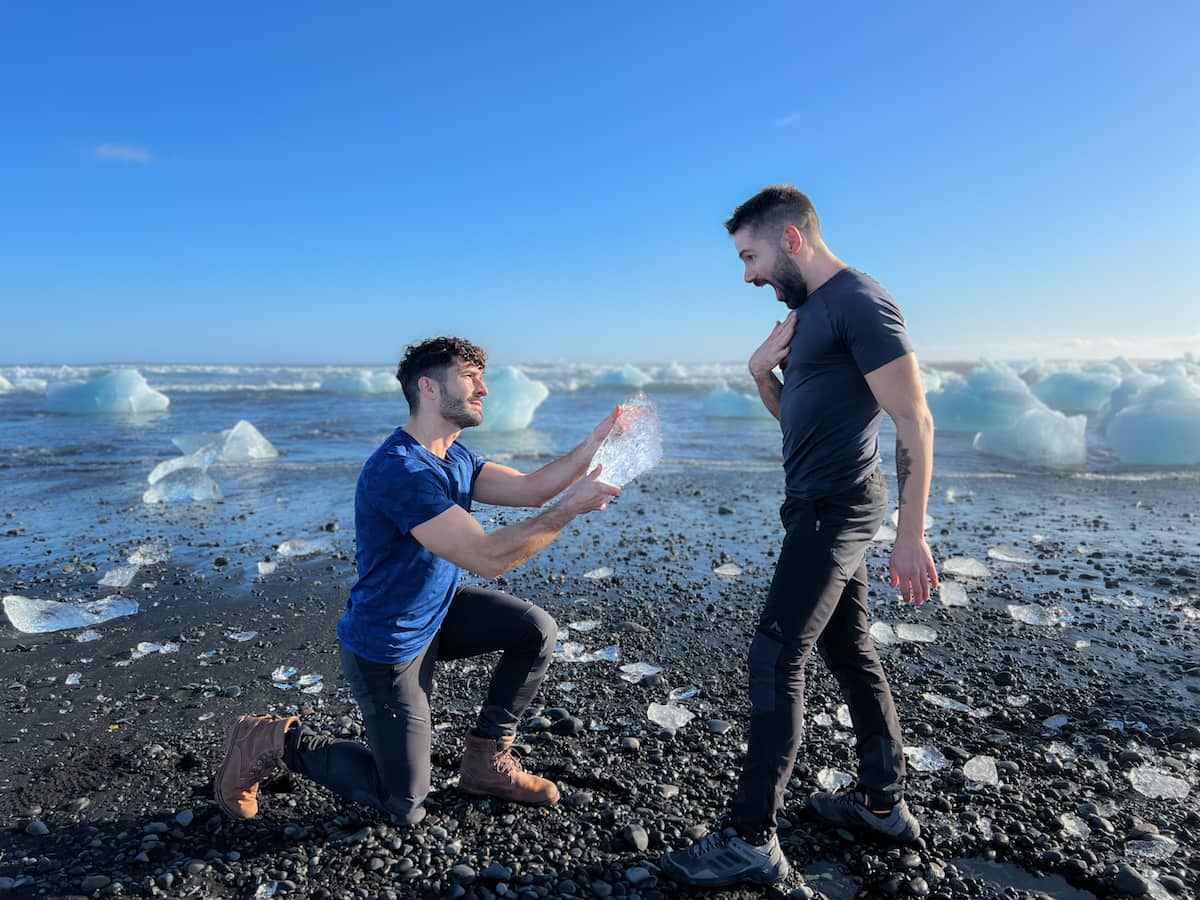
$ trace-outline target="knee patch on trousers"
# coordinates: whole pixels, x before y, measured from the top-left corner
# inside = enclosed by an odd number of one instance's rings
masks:
[[[750,698],[753,715],[774,712],[777,693],[777,681],[780,676],[779,662],[786,649],[783,643],[764,633],[758,632],[751,643],[748,660],[750,676]]]

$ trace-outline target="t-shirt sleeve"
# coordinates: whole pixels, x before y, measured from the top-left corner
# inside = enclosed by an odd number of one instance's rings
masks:
[[[911,352],[913,348],[908,337],[903,317],[894,300],[885,294],[863,291],[851,295],[843,306],[843,338],[860,371],[867,374]]]
[[[399,465],[381,477],[377,475],[371,487],[372,499],[378,509],[393,522],[400,531],[407,534],[415,527],[439,515],[455,504],[446,487],[431,470],[409,470]]]

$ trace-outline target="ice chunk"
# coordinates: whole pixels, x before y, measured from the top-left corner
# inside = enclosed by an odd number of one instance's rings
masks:
[[[85,602],[65,602],[34,599],[16,595],[8,595],[3,598],[4,610],[14,628],[24,633],[37,634],[92,626],[113,619],[138,613],[139,602],[116,596]]]
[[[758,397],[739,393],[731,389],[724,381],[719,381],[704,399],[703,414],[711,418],[734,418],[769,419],[773,417]]]
[[[885,524],[882,524],[872,538],[873,542],[893,542],[896,537],[896,532],[894,528]]]
[[[130,564],[141,566],[156,565],[167,561],[170,554],[170,549],[158,544],[145,544],[138,547],[127,559]]]
[[[959,701],[931,692],[926,692],[922,694],[923,699],[932,704],[950,710],[969,714],[974,712],[973,708]]]
[[[1000,562],[1016,564],[1027,564],[1033,562],[1032,558],[1021,553],[1009,545],[1001,544],[988,550],[987,555],[989,559],[993,559]]]
[[[812,721],[816,725],[827,728],[832,728],[833,720],[829,713],[821,712],[812,717]]]
[[[352,374],[325,379],[321,382],[320,390],[327,392],[355,394],[371,394],[390,393],[401,390],[401,386],[393,371],[373,371],[364,369]]]
[[[1077,816],[1069,812],[1060,814],[1059,821],[1062,826],[1063,833],[1071,837],[1083,840],[1089,839],[1091,835],[1091,829],[1084,821]]]
[[[1070,720],[1065,714],[1056,714],[1044,720],[1042,724],[1046,727],[1051,729],[1058,730],[1066,726]]]
[[[662,460],[662,444],[657,407],[653,400],[638,394],[621,405],[621,410],[612,430],[594,454],[589,469],[602,464],[600,480],[621,487],[656,465]]]
[[[236,463],[275,458],[279,456],[278,450],[248,421],[243,419],[238,421],[233,428],[222,433],[224,438],[217,458],[222,462]]]
[[[1054,467],[1082,466],[1086,459],[1085,429],[1087,421],[1086,416],[1069,416],[1043,407],[1027,410],[1012,426],[1002,430],[982,431],[974,437],[973,446],[982,453],[1033,464]]]
[[[969,605],[968,595],[963,585],[954,581],[941,581],[938,590],[939,601],[945,606],[952,607],[964,607]]]
[[[883,622],[875,622],[870,627],[870,635],[877,644],[885,646],[897,643],[898,638],[891,624]]]
[[[1157,799],[1184,800],[1190,789],[1187,781],[1172,775],[1163,769],[1152,765],[1140,765],[1128,772],[1128,778],[1133,788],[1146,797]]]
[[[838,723],[847,728],[853,728],[853,721],[850,714],[849,709],[847,704],[840,704],[835,713]]]
[[[1052,374],[1032,386],[1032,392],[1050,408],[1066,414],[1095,413],[1108,401],[1112,392],[1122,381],[1121,377],[1112,370],[1085,370],[1081,371],[1065,371]]]
[[[107,413],[138,413],[157,412],[167,409],[170,402],[167,396],[151,388],[139,371],[135,369],[120,369],[108,373],[81,384],[58,385],[50,388],[47,393],[46,406],[53,412],[72,414]]]
[[[619,645],[614,644],[600,650],[592,651],[587,651],[581,643],[567,641],[556,644],[554,652],[555,658],[565,662],[575,662],[586,663],[600,661],[608,661],[615,662],[619,660]]]
[[[1043,405],[1014,371],[999,364],[986,364],[970,371],[964,376],[949,374],[938,389],[927,393],[927,402],[940,431],[978,432],[985,429],[1004,428],[1015,423],[1025,411]]]
[[[323,692],[324,683],[321,680],[300,688],[301,693],[313,695]]]
[[[3,375],[0,375],[0,393],[6,393],[14,390],[12,383],[7,380]]]
[[[667,697],[671,701],[679,701],[692,699],[697,696],[699,689],[693,686],[672,689]]]
[[[584,573],[582,577],[594,580],[598,580],[612,576],[615,572],[610,567],[602,566],[595,569],[590,570]]]
[[[179,644],[172,642],[163,643],[153,642],[140,642],[130,653],[131,660],[136,660],[151,654],[168,654],[177,652],[179,649]]]
[[[153,485],[174,472],[185,469],[198,469],[205,472],[219,453],[218,447],[209,445],[190,454],[176,457],[165,461],[155,466],[147,477],[148,484]]]
[[[224,495],[217,483],[205,471],[195,468],[185,468],[171,473],[149,487],[142,495],[143,503],[149,504],[185,502],[193,501],[198,502],[221,500]]]
[[[258,633],[255,631],[245,631],[241,632],[233,633],[227,636],[229,640],[237,642],[245,642],[251,640],[256,637]]]
[[[75,640],[78,642],[90,642],[98,640],[103,636],[100,633],[94,630],[89,629],[75,634]]]
[[[107,572],[99,581],[99,586],[108,587],[123,588],[128,586],[136,576],[140,567],[135,565],[126,565],[124,566],[119,566]]]
[[[651,664],[643,662],[629,663],[619,666],[622,673],[620,677],[624,680],[631,683],[636,684],[646,678],[661,672],[661,667]]]
[[[273,561],[257,561],[257,571],[259,576],[262,577],[273,574],[277,568],[277,563]]]
[[[1064,608],[1057,606],[1047,608],[1034,605],[1008,604],[1007,609],[1012,618],[1025,624],[1036,626],[1051,627],[1066,623],[1071,617]]]
[[[953,556],[945,560],[942,566],[942,570],[945,574],[963,577],[982,578],[988,577],[990,573],[985,565],[974,558],[957,556]]]
[[[549,395],[549,389],[542,382],[531,379],[520,369],[513,367],[505,367],[487,375],[488,396],[483,399],[483,422],[480,429],[491,431],[519,431],[529,426],[538,407]]]
[[[313,555],[318,553],[329,552],[332,548],[332,539],[326,536],[310,539],[301,538],[286,540],[278,545],[277,551],[280,557],[299,557]]]
[[[666,365],[658,368],[653,374],[654,380],[659,382],[668,381],[682,381],[686,379],[688,374],[685,368],[677,362],[673,361]]]
[[[1060,741],[1051,741],[1047,749],[1047,761],[1053,758],[1062,763],[1070,763],[1075,761],[1077,757],[1077,752],[1071,746]]]
[[[651,702],[647,710],[647,719],[671,731],[677,730],[695,718],[695,714],[684,707],[673,704],[662,704]]]
[[[596,385],[613,386],[627,386],[640,388],[653,381],[651,376],[631,364],[627,364],[620,369],[607,371],[598,376],[595,381]]]
[[[1127,857],[1151,861],[1162,861],[1173,855],[1178,848],[1178,842],[1165,835],[1155,835],[1152,839],[1127,841],[1123,848]]]
[[[735,577],[740,575],[744,572],[737,564],[730,562],[721,565],[713,569],[714,574],[723,577]]]
[[[1020,708],[1025,706],[1029,703],[1031,698],[1026,694],[1011,694],[1006,697],[1005,704],[1015,708]]]
[[[898,638],[903,641],[926,643],[931,643],[936,641],[938,637],[937,631],[928,626],[915,624],[900,623],[895,626],[895,631]]]
[[[573,622],[568,625],[569,630],[585,633],[592,631],[599,625],[599,621],[589,620]]]
[[[1128,407],[1117,414],[1108,425],[1106,434],[1109,445],[1122,462],[1132,465],[1179,466],[1200,465],[1200,391],[1189,384],[1185,387],[1176,380],[1178,396],[1167,397],[1167,390],[1159,391],[1159,398],[1149,398]],[[1186,396],[1193,390],[1198,396]]]
[[[950,767],[950,762],[938,748],[930,745],[920,747],[904,746],[904,753],[909,766],[916,771],[930,773],[944,770]]]
[[[323,676],[313,672],[301,676],[296,682],[302,687],[308,687],[323,681]]]
[[[270,677],[272,681],[282,682],[287,681],[299,671],[294,666],[287,666],[281,665],[272,672]]]
[[[818,785],[825,791],[833,792],[855,783],[855,778],[851,774],[829,767],[825,767],[818,771],[816,778]]]
[[[985,785],[997,785],[999,781],[998,772],[994,758],[986,755],[980,755],[971,758],[964,764],[963,769],[964,776],[970,781]]]

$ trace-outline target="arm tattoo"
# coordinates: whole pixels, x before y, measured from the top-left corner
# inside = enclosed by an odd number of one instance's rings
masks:
[[[907,480],[912,470],[912,460],[910,451],[902,444],[898,437],[896,443],[896,468],[899,494],[897,506],[905,504],[904,492]]]

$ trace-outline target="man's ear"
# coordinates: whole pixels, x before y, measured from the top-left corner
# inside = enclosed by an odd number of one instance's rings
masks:
[[[424,375],[418,379],[418,392],[423,395],[436,396],[436,390],[434,386],[436,381],[432,376]]]
[[[782,249],[790,255],[797,255],[803,249],[804,243],[804,238],[796,226],[788,224],[783,230],[781,238]]]

